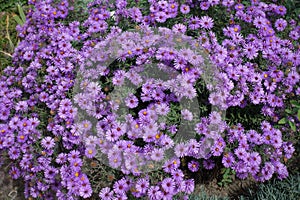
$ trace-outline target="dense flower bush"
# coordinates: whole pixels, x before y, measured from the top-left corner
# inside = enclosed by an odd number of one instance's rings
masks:
[[[199,168],[212,169],[217,164],[213,161],[220,157],[224,167],[232,169],[238,177],[243,179],[251,176],[258,181],[266,181],[275,176],[281,180],[289,175],[285,162],[293,156],[294,148],[290,137],[291,131],[284,128],[280,129],[275,126],[290,99],[300,94],[299,81],[300,52],[299,47],[300,29],[296,20],[285,20],[286,7],[254,0],[243,4],[232,0],[186,1],[182,4],[175,1],[94,1],[88,5],[86,19],[71,19],[75,11],[72,4],[65,0],[60,1],[48,0],[44,1],[28,0],[33,7],[27,14],[27,22],[17,29],[22,40],[14,52],[14,65],[6,68],[0,79],[1,96],[0,101],[0,149],[3,157],[7,156],[13,161],[9,172],[14,179],[21,178],[25,180],[25,197],[48,199],[71,199],[86,198],[96,195],[102,199],[124,199],[144,197],[151,199],[171,199],[175,196],[191,194],[194,189],[194,180],[185,178],[182,158],[189,157],[187,168],[192,172],[197,172]],[[199,123],[194,127],[193,138],[181,143],[173,140],[172,135],[176,135],[179,123],[170,119],[164,123],[155,121],[161,116],[166,116],[170,113],[175,113],[175,118],[189,121],[200,116],[195,116],[188,110],[180,110],[178,103],[181,95],[193,98],[198,95],[196,86],[202,81],[201,75],[203,71],[198,65],[204,62],[204,57],[193,52],[194,47],[203,48],[218,72],[218,79],[222,80],[216,91],[207,96],[206,105],[217,105],[223,110],[234,108],[242,109],[251,106],[259,109],[264,118],[259,127],[245,128],[245,124],[231,122],[225,119],[217,112],[212,112],[207,116],[201,115]],[[118,105],[110,100],[110,93],[128,78],[133,84],[140,85],[139,71],[145,62],[154,62],[163,69],[177,71],[177,77],[168,81],[145,80],[139,89],[128,94],[123,99],[129,111],[123,122],[119,122],[116,112],[110,112],[118,109]],[[117,54],[118,60],[108,65],[88,66],[93,52],[99,52],[113,39],[124,45]],[[158,180],[149,173],[141,173],[129,159],[123,162],[120,156],[121,151],[124,156],[139,152],[145,159],[155,163],[163,160],[162,168],[159,172],[162,178]],[[108,163],[113,173],[106,184],[99,184],[101,180],[94,179],[90,169],[100,152],[108,155]],[[147,43],[155,43],[155,37],[172,37],[177,34],[184,35],[193,42],[183,50],[178,50],[165,46],[147,46]],[[88,118],[82,121],[78,120],[81,110],[89,111],[89,102],[94,102],[94,109],[87,113],[97,119],[96,135],[90,134],[93,124]],[[203,152],[206,137],[213,138],[209,151]],[[150,31],[142,37],[126,30],[135,28],[142,32]],[[83,92],[73,93],[81,74],[87,81],[80,79],[80,87]],[[164,157],[165,150],[174,146],[174,156]],[[217,18],[215,11],[223,13],[225,22]],[[149,27],[159,28],[161,35],[157,36]],[[211,129],[211,124],[219,124],[217,134]],[[95,58],[101,63],[107,54]],[[300,124],[297,118],[293,123],[299,128]],[[103,179],[107,174],[101,174]],[[209,90],[210,84],[206,81]],[[115,170],[120,167],[121,171]]]

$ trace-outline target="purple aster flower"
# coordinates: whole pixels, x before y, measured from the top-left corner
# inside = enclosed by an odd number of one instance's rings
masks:
[[[46,178],[51,179],[55,177],[56,175],[57,173],[58,175],[58,170],[55,168],[51,166],[47,168],[46,168],[44,173],[45,177]]]
[[[177,170],[172,170],[171,173],[172,177],[175,181],[176,182],[181,182],[183,180],[184,176],[183,172],[179,169],[175,169]]]
[[[214,24],[213,19],[207,16],[202,16],[204,17],[201,17],[200,21],[200,25],[201,27],[206,29],[210,29],[212,28]]]
[[[232,153],[225,153],[222,159],[222,164],[227,168],[232,167],[235,161],[234,156]]]
[[[192,17],[190,20],[189,25],[189,29],[194,30],[198,29],[199,27],[200,29],[200,19],[197,17]]]
[[[163,10],[167,8],[169,4],[167,1],[161,0],[162,1],[158,1],[158,5],[162,10],[163,8]]]
[[[20,156],[20,150],[14,146],[9,149],[8,154],[10,158],[10,159],[15,160],[19,158]]]
[[[163,160],[164,156],[164,152],[163,149],[157,149],[157,148],[153,150],[151,154],[151,159],[155,161],[159,161]]]
[[[155,14],[155,18],[157,22],[162,23],[166,21],[167,20],[167,16],[166,16],[165,12],[164,12],[160,11],[162,12],[158,12]]]
[[[186,26],[180,23],[179,24],[175,24],[172,28],[172,30],[176,33],[183,33],[183,35],[186,31],[187,30]]]
[[[178,157],[182,157],[186,156],[188,150],[188,146],[187,148],[186,144],[182,143],[178,144],[175,146],[175,155]]]
[[[186,14],[188,14],[190,11],[190,7],[188,5],[184,4],[183,3],[180,7],[180,9],[181,13]]]
[[[194,183],[194,179],[189,179],[185,181],[185,193],[190,194],[194,191],[195,184]]]
[[[46,149],[52,149],[55,145],[55,140],[51,137],[48,136],[46,137],[43,139],[42,138],[41,145]]]
[[[287,24],[286,20],[285,20],[281,18],[279,19],[277,19],[275,23],[275,27],[278,31],[282,31],[286,28]]]
[[[236,148],[234,152],[237,157],[242,160],[246,160],[246,159],[248,155],[248,154],[244,148]]]
[[[26,51],[23,56],[24,59],[28,61],[33,59],[34,53],[33,51]]]
[[[208,160],[204,160],[203,163],[204,168],[209,170],[214,168],[215,166],[215,164],[213,160],[209,159]]]
[[[60,153],[57,157],[55,161],[56,161],[56,163],[60,164],[64,164],[67,160],[67,154],[65,153]]]
[[[181,111],[181,116],[182,114],[183,119],[190,121],[193,120],[193,115],[189,110],[185,109]]]
[[[135,186],[136,190],[140,192],[141,193],[145,194],[147,192],[149,185],[150,185],[148,180],[144,178],[140,178],[142,179],[138,179]]]
[[[112,200],[113,198],[113,191],[111,191],[109,187],[104,187],[106,188],[102,188],[99,194],[99,197],[102,199],[108,200]]]
[[[271,164],[273,164],[275,172],[278,174],[278,178],[281,180],[288,177],[288,171],[286,166],[282,163],[278,161],[275,161]]]
[[[117,194],[122,194],[126,193],[127,188],[125,186],[123,182],[125,180],[120,180],[116,182],[115,182],[113,186],[113,191]]]
[[[96,151],[95,147],[91,146],[87,147],[85,151],[85,155],[86,157],[91,159],[92,158],[96,155],[97,152]]]
[[[169,193],[173,193],[175,189],[175,183],[173,179],[171,178],[166,178],[162,181],[161,185],[164,191],[165,191]]]
[[[275,11],[278,15],[284,16],[286,13],[286,7],[282,5],[281,5],[277,6],[277,7]]]
[[[246,44],[244,47],[244,51],[247,58],[252,59],[253,59],[258,56],[257,47],[256,49],[253,45],[249,44]]]
[[[261,171],[262,176],[262,180],[265,181],[271,179],[273,174],[274,174],[274,167],[271,162],[266,162],[264,166]]]
[[[91,187],[89,186],[85,186],[87,187],[80,187],[79,190],[79,195],[84,198],[88,198],[91,197],[93,192]]]
[[[193,172],[197,172],[199,169],[199,162],[193,160],[189,162],[188,165],[188,169]]]
[[[19,178],[21,174],[19,168],[18,168],[14,166],[12,166],[9,172],[9,173],[13,179],[18,179]]]
[[[162,191],[159,190],[161,189],[157,186],[151,186],[148,190],[147,194],[150,200],[158,200],[162,199]]]
[[[155,109],[157,113],[157,114],[165,116],[166,115],[167,115],[170,110],[169,106],[167,106],[169,105],[165,103],[161,103],[156,105],[156,109]]]
[[[200,5],[201,10],[208,10],[210,6],[210,3],[208,2],[201,2]]]

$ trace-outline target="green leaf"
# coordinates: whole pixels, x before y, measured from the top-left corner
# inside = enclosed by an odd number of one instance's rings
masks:
[[[292,111],[289,109],[285,109],[285,112],[289,114],[292,114]]]
[[[22,20],[21,20],[19,16],[15,15],[13,17],[16,22],[20,25],[23,25],[24,24]]]
[[[23,25],[25,23],[26,19],[26,17],[24,13],[23,9],[20,4],[17,5],[19,13],[23,22]]]
[[[288,121],[288,122],[290,126],[293,131],[296,131],[296,126],[294,122],[290,121]]]
[[[295,100],[292,100],[290,101],[291,103],[292,104],[298,108],[300,108],[300,103],[299,102]]]
[[[282,119],[278,121],[278,124],[285,124],[287,122],[286,118],[282,118]]]
[[[299,121],[300,119],[300,108],[297,113],[297,117]]]

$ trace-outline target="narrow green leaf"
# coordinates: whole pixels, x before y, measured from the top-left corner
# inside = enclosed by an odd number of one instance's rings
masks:
[[[21,20],[19,16],[15,15],[13,17],[16,22],[20,25],[23,25],[24,24],[22,20]]]
[[[286,118],[282,118],[282,119],[278,121],[278,124],[285,124],[287,122]]]
[[[297,117],[299,121],[300,119],[300,108],[297,113]]]
[[[23,22],[23,25],[25,23],[26,19],[26,17],[24,13],[23,9],[20,4],[17,5],[19,13]]]
[[[285,109],[285,112],[289,114],[292,114],[292,111],[289,109]]]
[[[288,121],[290,126],[293,131],[296,131],[296,127],[294,122]]]
[[[292,100],[290,101],[291,103],[292,104],[298,108],[300,108],[300,103],[295,100]]]

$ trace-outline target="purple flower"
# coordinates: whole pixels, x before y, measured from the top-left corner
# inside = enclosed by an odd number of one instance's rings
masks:
[[[88,146],[90,147],[87,147],[85,151],[85,155],[86,157],[91,159],[92,158],[97,154],[95,153],[97,153],[95,148],[92,146]]]
[[[187,109],[183,109],[181,112],[181,114],[183,118],[184,119],[189,121],[193,120],[193,114],[188,110]]]
[[[172,177],[176,182],[181,182],[183,180],[184,176],[183,172],[179,169],[175,169],[177,170],[173,170],[171,171]]]
[[[271,179],[272,176],[275,170],[274,171],[274,167],[271,162],[266,162],[264,166],[261,171],[262,176],[262,180],[265,181]]]
[[[132,94],[128,95],[128,96],[125,100],[126,106],[130,108],[134,108],[138,106],[138,100],[136,96]]]
[[[189,162],[188,165],[188,169],[193,172],[197,172],[199,169],[199,162],[193,160]]]
[[[112,200],[113,196],[113,191],[111,191],[109,187],[104,187],[106,188],[102,188],[99,194],[99,197],[102,199],[108,200]]]
[[[235,161],[234,157],[232,153],[225,153],[222,159],[222,164],[227,168],[232,167]]]
[[[275,23],[275,27],[278,31],[282,31],[286,28],[287,24],[286,20],[285,20],[281,18],[279,19],[277,19]]]
[[[180,7],[180,10],[182,14],[188,14],[190,11],[190,7],[188,5],[184,4],[183,3]]]
[[[153,150],[151,154],[151,159],[155,161],[159,161],[163,160],[164,156],[164,152],[163,149],[157,149],[157,148]]]
[[[55,142],[53,138],[48,136],[49,137],[44,137],[46,138],[42,139],[41,144],[45,149],[51,149],[55,146]]]
[[[162,23],[166,21],[167,17],[165,13],[165,12],[160,11],[162,12],[158,12],[155,14],[155,18],[157,22]]]
[[[139,191],[141,193],[146,193],[148,189],[149,185],[150,185],[148,180],[144,178],[140,179],[136,182],[136,183],[135,187],[137,191]]]
[[[185,193],[190,194],[194,191],[195,183],[194,185],[194,180],[193,179],[189,179],[185,181]]]
[[[171,178],[166,178],[162,181],[161,185],[164,191],[168,192],[169,193],[173,193],[175,188],[175,183],[173,179]]]
[[[208,2],[201,2],[200,5],[201,10],[208,10],[210,6],[210,3]]]
[[[20,150],[17,148],[13,146],[13,147],[10,148],[8,153],[10,158],[10,159],[15,160],[19,158],[20,156]]]
[[[203,163],[204,168],[209,170],[214,168],[215,166],[215,164],[213,160],[209,159],[208,160],[204,160]]]
[[[194,30],[198,29],[199,27],[200,29],[200,19],[197,17],[192,17],[190,20],[189,25],[189,29]]]
[[[9,172],[9,173],[13,179],[18,179],[20,176],[20,171],[17,167],[13,166],[13,168],[12,166]]]
[[[92,192],[93,192],[91,187],[89,186],[85,186],[87,187],[80,187],[79,190],[79,195],[84,198],[88,198],[92,196]]]
[[[184,34],[185,33],[187,29],[185,25],[178,23],[180,24],[175,24],[172,28],[172,30],[176,33],[183,33]]]
[[[187,153],[188,149],[186,145],[183,143],[179,143],[181,144],[177,144],[175,147],[175,155],[178,157],[184,157]]]
[[[160,192],[160,188],[157,186],[150,186],[150,188],[148,190],[147,194],[150,200],[158,200],[162,199],[163,195],[161,190]]]
[[[120,180],[116,182],[115,182],[113,186],[113,191],[117,194],[122,194],[126,193],[127,188],[125,186],[123,182],[125,180]]]
[[[207,16],[202,16],[204,17],[201,17],[200,21],[200,25],[201,27],[206,29],[210,29],[212,28],[214,24],[213,19]]]
[[[237,157],[242,160],[246,160],[247,156],[248,156],[248,152],[245,152],[247,151],[243,148],[236,148],[234,152]]]

